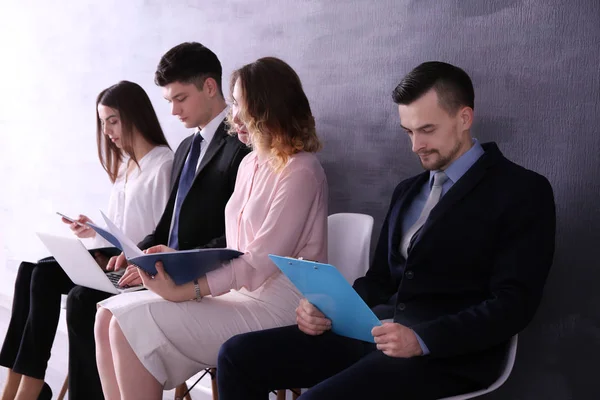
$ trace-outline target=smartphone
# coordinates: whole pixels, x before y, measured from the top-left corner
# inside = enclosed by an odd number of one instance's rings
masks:
[[[59,212],[56,212],[56,214],[60,215],[62,217],[72,223],[75,223],[81,226],[87,227],[86,226],[86,225],[78,221],[63,214]]]

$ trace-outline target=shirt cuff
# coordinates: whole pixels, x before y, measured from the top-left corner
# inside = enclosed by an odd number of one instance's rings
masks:
[[[221,267],[206,274],[207,283],[211,292],[211,296],[217,296],[229,292],[232,287],[232,280],[233,268],[230,262],[225,262]]]
[[[427,346],[426,345],[417,333],[413,331],[418,341],[422,351],[422,355],[428,355],[430,352]]]

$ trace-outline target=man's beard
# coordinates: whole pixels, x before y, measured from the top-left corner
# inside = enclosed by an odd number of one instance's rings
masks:
[[[461,142],[457,142],[454,148],[450,152],[447,156],[441,156],[438,150],[434,150],[429,153],[430,156],[437,153],[439,156],[438,160],[434,163],[426,166],[423,162],[420,156],[419,159],[423,168],[428,171],[439,170],[445,169],[451,162],[455,161],[454,159],[456,155],[460,150],[462,144]]]

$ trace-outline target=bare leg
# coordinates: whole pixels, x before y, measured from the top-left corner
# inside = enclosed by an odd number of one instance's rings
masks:
[[[21,381],[22,375],[14,372],[12,369],[7,369],[7,378],[0,400],[14,400],[15,398]]]
[[[106,400],[121,400],[120,393],[116,377],[112,354],[111,344],[109,336],[109,327],[113,316],[111,312],[104,308],[100,307],[97,311],[95,325],[96,357],[98,369],[104,395]]]
[[[38,379],[23,375],[21,380],[17,394],[14,400],[36,400],[38,397],[43,387],[44,383],[44,379]]]
[[[114,317],[111,321],[109,330],[111,347],[116,373],[118,385],[120,389],[121,396],[124,400],[145,399],[143,400],[162,399],[163,387],[143,365],[129,344],[120,327],[117,320]]]

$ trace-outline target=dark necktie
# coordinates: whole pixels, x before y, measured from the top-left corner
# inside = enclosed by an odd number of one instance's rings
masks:
[[[176,202],[174,208],[174,216],[168,245],[170,248],[179,249],[179,239],[178,237],[180,212],[182,204],[191,187],[195,177],[198,162],[201,150],[201,142],[204,140],[200,133],[196,133],[194,136],[188,158],[185,163],[180,176],[177,192]]]

